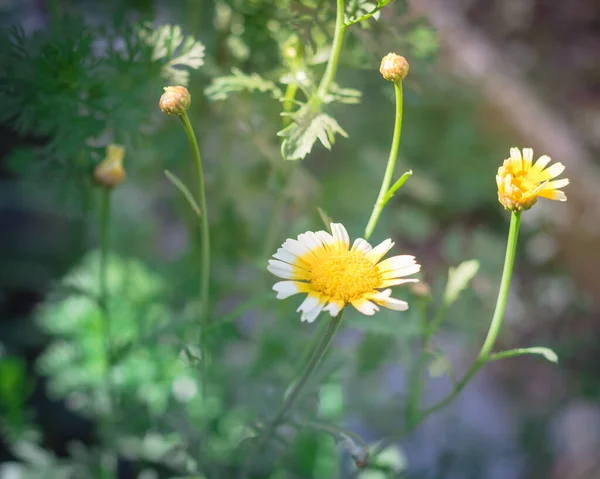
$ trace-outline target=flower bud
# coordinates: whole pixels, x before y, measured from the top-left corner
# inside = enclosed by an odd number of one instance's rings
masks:
[[[431,299],[431,287],[425,282],[419,282],[412,285],[411,290],[413,294],[417,297],[428,300]]]
[[[96,167],[94,171],[94,176],[97,183],[102,186],[109,189],[118,186],[125,178],[126,174],[123,165],[123,161],[125,153],[124,147],[120,145],[110,144],[107,147],[106,158],[100,163]]]
[[[380,67],[380,72],[385,80],[397,83],[403,80],[407,76],[409,69],[409,65],[406,59],[402,56],[392,53],[390,53],[382,59]]]
[[[191,101],[191,95],[185,86],[168,86],[164,88],[164,92],[160,99],[159,105],[161,110],[166,114],[180,116],[189,108]]]

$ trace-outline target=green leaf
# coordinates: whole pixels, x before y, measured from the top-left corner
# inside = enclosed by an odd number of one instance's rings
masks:
[[[446,306],[449,306],[455,302],[460,294],[468,285],[473,278],[477,274],[479,267],[479,262],[476,260],[470,260],[462,263],[455,268],[451,267],[448,274],[448,280],[444,294],[444,302]]]
[[[333,221],[332,217],[329,216],[322,208],[318,207],[317,208],[320,217],[328,231],[331,233],[331,224]]]
[[[560,361],[556,353],[552,350],[548,348],[544,347],[531,347],[529,348],[518,348],[501,352],[495,353],[490,356],[490,361],[513,357],[514,357],[526,354],[534,354],[543,356],[547,360],[556,364]]]
[[[395,193],[406,181],[413,174],[412,170],[410,170],[406,172],[389,188],[384,198],[384,203],[386,203],[392,198]]]
[[[347,12],[346,11],[344,22],[345,26],[349,26],[354,24],[359,23],[372,17],[378,18],[379,12],[382,8],[388,4],[391,0],[377,0],[375,5],[368,0],[361,0],[356,2],[352,2]]]
[[[428,373],[431,378],[438,378],[447,375],[451,378],[454,383],[456,383],[456,376],[453,368],[451,364],[448,359],[443,352],[434,350],[428,352],[433,356],[433,360],[429,363],[428,368]]]
[[[232,68],[232,75],[223,76],[215,78],[205,91],[206,96],[213,101],[225,100],[230,94],[245,91],[254,92],[258,91],[263,93],[270,92],[273,98],[277,99],[282,97],[282,93],[275,83],[262,77],[256,73],[247,74],[236,68]]]
[[[348,136],[335,119],[328,115],[317,110],[312,109],[309,105],[304,105],[301,109],[290,115],[294,122],[282,130],[278,132],[278,136],[284,137],[281,147],[282,156],[287,160],[294,160],[303,159],[310,153],[315,142],[319,140],[326,148],[330,150],[335,140],[335,134],[338,133],[344,137]]]
[[[167,177],[172,184],[178,188],[190,205],[196,214],[200,217],[201,215],[201,211],[194,198],[192,194],[187,187],[176,175],[172,173],[168,170],[163,171]]]
[[[347,104],[359,104],[363,93],[359,90],[348,88],[342,88],[334,82],[329,89],[329,93],[325,96],[324,101],[326,103],[330,103],[335,102]]]
[[[149,23],[146,23],[138,29],[138,37],[144,42],[153,48],[152,57],[154,61],[164,62],[163,73],[169,83],[173,84],[187,86],[189,79],[189,71],[180,67],[186,67],[190,69],[197,69],[204,64],[204,60],[205,48],[203,44],[191,36],[185,36],[180,26],[176,25],[164,25],[158,28]]]
[[[421,58],[425,58],[430,57],[436,53],[439,47],[435,31],[429,27],[421,26],[413,29],[408,35],[408,43],[411,45],[414,56]]]
[[[373,467],[359,473],[358,478],[361,479],[385,479],[392,476],[385,473],[382,471],[391,471],[394,477],[406,470],[408,464],[404,452],[397,446],[393,445],[385,449],[373,459],[371,463]],[[377,467],[384,470],[376,470]]]

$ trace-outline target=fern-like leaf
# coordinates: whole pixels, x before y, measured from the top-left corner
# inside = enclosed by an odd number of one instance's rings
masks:
[[[166,25],[156,28],[150,24],[144,24],[138,31],[138,35],[141,40],[153,48],[152,59],[164,63],[163,72],[164,76],[170,84],[174,84],[187,86],[189,79],[189,71],[183,68],[193,69],[197,69],[204,64],[204,60],[205,48],[203,44],[191,36],[185,36],[180,26],[176,25]]]
[[[230,94],[244,91],[255,92],[257,91],[263,93],[270,92],[273,98],[277,99],[281,97],[282,93],[275,83],[265,79],[256,73],[247,74],[236,68],[232,68],[232,75],[223,76],[215,78],[210,85],[205,91],[206,96],[213,101],[225,100]]]
[[[310,153],[315,142],[319,140],[327,149],[331,149],[334,142],[336,133],[346,137],[348,136],[334,118],[318,110],[313,109],[307,104],[290,116],[293,120],[293,123],[277,133],[283,138],[281,149],[282,155],[286,160],[294,160],[303,159]]]

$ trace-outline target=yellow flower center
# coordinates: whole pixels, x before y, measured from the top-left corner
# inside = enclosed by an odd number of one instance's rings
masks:
[[[524,193],[533,191],[540,185],[536,177],[535,179],[528,173],[522,172],[512,178],[512,183],[520,192]]]
[[[348,251],[327,252],[312,264],[310,283],[313,289],[335,300],[340,300],[346,302],[361,298],[364,294],[378,287],[381,283],[381,276],[376,265],[360,254]]]

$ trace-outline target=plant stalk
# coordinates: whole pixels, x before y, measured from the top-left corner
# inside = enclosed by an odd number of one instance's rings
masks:
[[[261,433],[255,443],[254,447],[249,454],[248,458],[245,462],[240,475],[240,479],[244,479],[258,455],[263,449],[279,424],[283,421],[292,408],[299,396],[302,390],[308,382],[322,360],[336,333],[341,323],[343,312],[342,310],[337,317],[332,317],[327,328],[320,341],[313,351],[300,377],[293,385],[285,397],[282,405],[275,417]]]
[[[499,333],[502,324],[510,286],[513,270],[520,223],[520,212],[512,212],[503,271],[495,309],[489,329],[483,345],[477,357],[471,365],[461,381],[457,383],[449,395],[416,416],[414,423],[408,425],[399,433],[381,441],[373,450],[372,457],[376,456],[391,444],[399,440],[418,426],[423,420],[452,402],[462,391],[478,371],[488,362],[494,359],[490,354]]]
[[[365,239],[368,240],[372,234],[376,226],[382,211],[385,204],[385,199],[390,187],[394,173],[400,143],[402,127],[403,105],[403,96],[402,81],[394,83],[396,104],[395,117],[395,123],[393,137],[387,164],[380,190],[365,230]]]
[[[111,190],[107,188],[101,191],[100,232],[100,255],[99,278],[99,302],[102,314],[104,339],[105,361],[106,366],[105,373],[105,380],[111,408],[115,408],[115,400],[112,388],[110,375],[113,363],[113,351],[109,302],[109,297],[107,276],[108,260],[108,255],[110,247],[110,231],[111,201]]]
[[[317,96],[321,102],[324,100],[334,80],[338,66],[339,59],[342,48],[346,27],[344,23],[344,15],[345,9],[344,0],[337,0],[336,5],[337,3],[334,37],[331,51],[325,71],[319,85],[317,92]]]
[[[186,134],[193,154],[194,163],[196,171],[198,201],[201,214],[200,216],[201,224],[200,238],[201,242],[201,277],[200,291],[201,311],[201,326],[200,336],[203,336],[202,330],[206,324],[210,323],[209,312],[209,289],[210,267],[210,240],[208,216],[203,173],[200,153],[197,140],[188,116],[185,110],[180,116]]]

